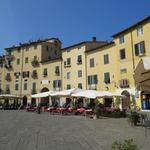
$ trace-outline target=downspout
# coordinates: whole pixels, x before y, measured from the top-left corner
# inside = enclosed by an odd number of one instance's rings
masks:
[[[86,91],[87,89],[87,56],[86,52],[84,52],[85,54],[85,75],[86,81],[85,79],[86,85]]]
[[[135,69],[135,64],[134,51],[133,39],[132,30],[131,33],[131,40],[132,52],[132,58],[133,68],[133,72]]]
[[[20,97],[23,97],[22,96],[22,86],[23,82],[22,84],[23,78],[23,68],[24,56],[24,49],[22,49],[22,58],[21,71],[21,78],[20,91]],[[22,99],[23,98],[21,98],[21,99]]]

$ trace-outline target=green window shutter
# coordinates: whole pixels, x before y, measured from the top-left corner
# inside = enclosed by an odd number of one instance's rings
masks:
[[[135,44],[135,55],[138,56],[139,55],[139,51],[138,44]]]
[[[55,80],[53,80],[53,88],[55,88]]]
[[[145,51],[145,42],[144,41],[140,43],[141,54],[142,52],[144,55]]]
[[[90,76],[88,76],[88,86],[90,83]]]
[[[97,75],[94,75],[94,84],[97,84]]]

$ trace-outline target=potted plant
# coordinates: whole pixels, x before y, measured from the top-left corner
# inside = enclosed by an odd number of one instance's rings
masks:
[[[100,115],[100,108],[96,105],[93,112],[94,112],[93,120],[94,119],[98,119]]]
[[[138,113],[134,111],[131,111],[131,114],[129,116],[129,121],[131,124],[132,125],[136,126],[138,122],[140,117]]]

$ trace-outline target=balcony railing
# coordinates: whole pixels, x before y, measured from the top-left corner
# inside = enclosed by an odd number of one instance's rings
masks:
[[[95,84],[91,84],[88,86],[89,90],[96,90],[97,89],[97,85]]]
[[[10,82],[11,80],[11,76],[10,75],[6,75],[5,80],[6,78],[6,81]]]
[[[121,79],[120,82],[120,88],[129,88],[129,80],[127,79]]]
[[[12,65],[10,64],[5,64],[5,68],[8,69],[12,69]]]
[[[5,58],[7,61],[13,61],[15,59],[14,55],[6,55]]]

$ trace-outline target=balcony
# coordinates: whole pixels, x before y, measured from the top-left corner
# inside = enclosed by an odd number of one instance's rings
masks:
[[[38,78],[38,74],[36,70],[33,70],[32,74],[31,75],[33,79],[37,79]]]
[[[88,87],[89,90],[96,90],[97,89],[97,85],[95,84],[90,84]]]
[[[5,78],[6,81],[10,82],[11,81],[11,77],[10,74],[7,74]]]
[[[120,88],[129,88],[129,79],[122,79],[118,82],[120,82]]]
[[[15,59],[14,55],[6,55],[5,57],[6,61],[13,61]]]
[[[6,94],[10,94],[11,93],[9,88],[8,87],[4,93]]]
[[[12,69],[12,65],[10,64],[5,64],[5,68],[9,70]]]
[[[39,61],[37,59],[33,59],[31,62],[32,66],[34,67],[38,67],[39,65]]]

